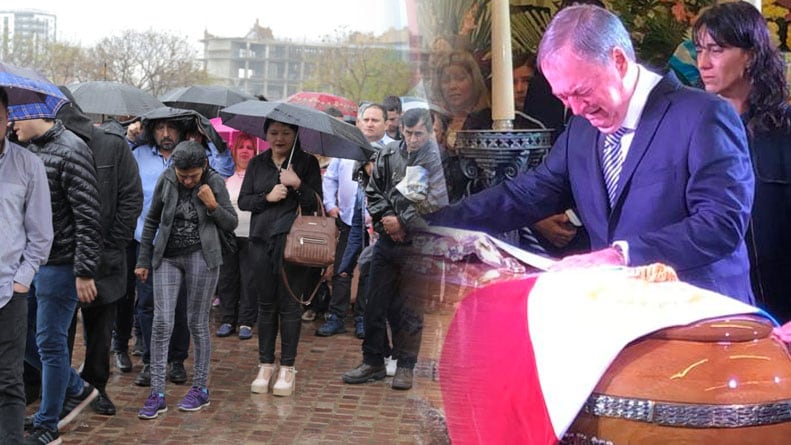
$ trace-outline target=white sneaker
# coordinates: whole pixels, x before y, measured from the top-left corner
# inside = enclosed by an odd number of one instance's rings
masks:
[[[393,357],[389,356],[385,358],[386,375],[390,377],[394,376],[396,372],[397,366],[397,360],[392,359],[392,358]]]
[[[268,392],[270,381],[274,373],[275,369],[275,364],[259,364],[259,371],[256,378],[251,385],[251,393],[264,394]]]
[[[278,396],[289,396],[293,393],[295,386],[295,375],[297,372],[293,366],[280,366],[278,377],[273,387],[273,395]]]

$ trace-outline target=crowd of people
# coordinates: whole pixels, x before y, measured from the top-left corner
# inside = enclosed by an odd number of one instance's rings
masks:
[[[392,377],[392,389],[412,389],[421,340],[423,311],[420,282],[407,279],[414,235],[431,224],[501,233],[519,229],[550,254],[563,257],[556,268],[663,263],[673,266],[681,280],[764,308],[781,324],[791,321],[791,309],[782,280],[791,270],[787,252],[791,242],[791,156],[783,151],[791,142],[791,115],[782,61],[760,13],[747,2],[724,2],[704,10],[691,29],[703,90],[682,86],[673,74],[661,75],[638,61],[627,30],[616,16],[599,5],[565,5],[547,28],[536,54],[514,54],[515,127],[525,129],[556,128],[554,144],[541,166],[484,190],[462,172],[454,145],[456,131],[488,129],[492,123],[488,87],[474,56],[451,43],[432,57],[431,97],[426,105],[405,109],[398,95],[360,104],[354,123],[374,150],[368,162],[334,158],[325,163],[303,146],[298,125],[268,119],[263,126],[268,149],[258,153],[256,137],[240,132],[228,149],[195,114],[170,109],[140,116],[121,133],[115,121],[95,127],[75,103],[63,107],[56,118],[8,121],[8,95],[0,87],[0,176],[4,185],[0,206],[4,222],[0,284],[0,443],[60,444],[60,430],[87,406],[106,416],[117,412],[107,392],[111,361],[122,372],[132,372],[129,343],[138,336],[143,367],[133,383],[150,388],[137,417],[151,420],[166,412],[165,381],[181,384],[190,380],[184,364],[192,342],[195,359],[190,386],[177,406],[180,411],[199,411],[210,404],[211,307],[214,296],[219,295],[220,323],[214,335],[248,340],[258,333],[258,369],[250,384],[250,392],[285,397],[296,391],[299,339],[306,319],[325,313],[314,335],[328,337],[346,333],[348,318],[361,345],[361,363],[338,378],[351,385]],[[340,235],[330,271],[284,262],[283,247],[297,209],[313,214],[320,206],[335,219]],[[85,329],[85,363],[80,373],[70,366],[78,311]],[[328,296],[307,306],[297,295],[308,295],[324,279]],[[791,324],[775,330],[783,341],[791,339]],[[25,406],[40,398],[37,413],[24,417]],[[532,109],[561,111],[539,116]],[[359,284],[352,299],[354,273]],[[344,119],[337,109],[325,113]]]

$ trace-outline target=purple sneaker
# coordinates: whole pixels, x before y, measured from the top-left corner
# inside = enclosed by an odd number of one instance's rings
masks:
[[[197,411],[205,407],[210,405],[208,389],[203,389],[193,386],[190,389],[182,400],[177,404],[180,411]]]
[[[141,419],[153,419],[157,418],[159,414],[167,411],[165,399],[163,394],[152,392],[145,402],[144,406],[138,413],[138,417]]]

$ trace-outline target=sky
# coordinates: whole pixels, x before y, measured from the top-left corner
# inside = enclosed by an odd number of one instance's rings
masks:
[[[116,35],[127,29],[146,31],[150,29],[184,36],[197,47],[205,31],[219,37],[241,37],[249,31],[258,19],[260,25],[271,28],[275,38],[297,41],[318,42],[323,36],[335,34],[336,30],[343,28],[349,31],[373,32],[379,34],[392,27],[399,28],[406,26],[405,0],[225,0],[211,2],[185,2],[177,0],[137,0],[130,2],[113,2],[90,0],[71,2],[60,0],[28,0],[23,6],[8,9],[36,9],[55,14],[57,18],[58,39],[86,46],[92,45],[104,37]]]

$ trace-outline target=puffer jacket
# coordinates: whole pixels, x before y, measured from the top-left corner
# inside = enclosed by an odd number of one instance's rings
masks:
[[[383,148],[376,154],[372,176],[365,190],[368,201],[368,209],[373,221],[375,230],[382,235],[386,235],[381,220],[384,216],[397,216],[408,237],[415,229],[425,228],[427,224],[421,215],[448,205],[448,193],[443,171],[442,162],[436,143],[431,141],[417,151],[407,152],[404,141],[394,141]],[[396,185],[405,178],[407,166],[420,166],[428,170],[428,191],[425,201],[418,203],[409,200],[396,189]]]
[[[54,126],[44,134],[30,141],[28,149],[37,154],[44,163],[50,189],[52,208],[54,239],[47,265],[61,265],[72,264],[75,276],[89,278],[94,278],[101,251],[102,241],[99,197],[93,154],[85,143],[73,133],[65,128],[60,120],[56,120]]]

